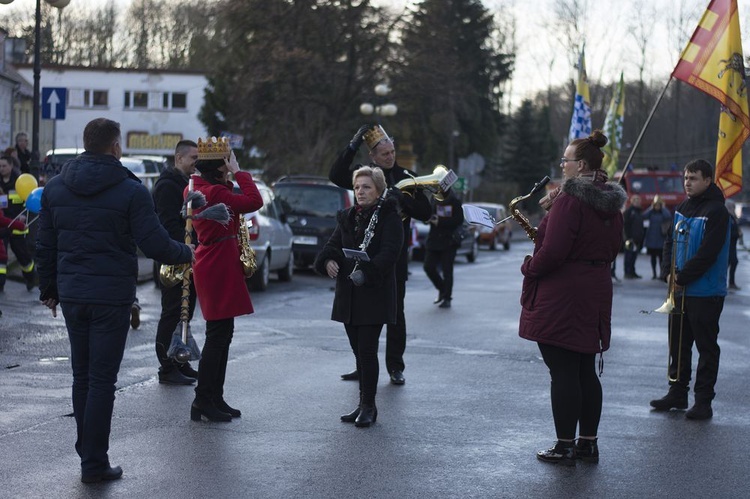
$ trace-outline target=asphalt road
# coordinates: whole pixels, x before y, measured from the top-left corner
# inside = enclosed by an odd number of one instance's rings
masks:
[[[118,384],[110,452],[112,462],[125,468],[123,480],[90,486],[79,483],[79,462],[74,450],[75,427],[71,414],[67,335],[61,318],[54,319],[19,282],[9,282],[0,298],[0,390],[0,497],[254,497],[376,498],[533,497],[674,498],[747,497],[750,438],[750,397],[746,382],[750,352],[747,323],[750,300],[750,257],[743,250],[737,281],[743,289],[728,296],[721,323],[722,360],[712,421],[686,421],[683,412],[652,413],[647,402],[666,393],[666,317],[639,313],[659,306],[665,298],[666,285],[647,279],[616,284],[612,349],[604,355],[604,406],[600,432],[601,463],[565,469],[536,461],[535,452],[554,443],[554,431],[549,404],[549,378],[535,344],[517,337],[521,278],[518,269],[531,244],[516,239],[510,251],[481,252],[475,264],[458,261],[452,310],[440,310],[431,303],[436,294],[417,262],[412,264],[407,294],[408,339],[404,387],[390,385],[383,368],[378,392],[378,422],[369,430],[338,422],[339,415],[355,407],[357,383],[340,381],[339,375],[352,369],[354,363],[342,326],[329,320],[332,298],[331,281],[307,272],[297,273],[291,283],[272,282],[267,292],[252,294],[257,313],[237,320],[227,378],[226,399],[244,412],[242,418],[226,424],[189,421],[192,388],[158,385],[153,341],[159,310],[158,293],[150,283],[139,285],[143,324],[130,334]],[[202,345],[204,325],[199,314],[191,327]],[[639,274],[650,275],[645,255],[638,262]]]

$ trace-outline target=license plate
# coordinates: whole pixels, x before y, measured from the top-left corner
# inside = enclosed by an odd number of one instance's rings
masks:
[[[314,236],[294,236],[293,241],[294,244],[305,245],[317,245],[318,243],[318,238]]]

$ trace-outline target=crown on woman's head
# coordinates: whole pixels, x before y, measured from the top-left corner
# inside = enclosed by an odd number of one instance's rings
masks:
[[[204,160],[221,159],[229,157],[231,150],[228,138],[224,137],[218,138],[214,137],[204,139],[198,138],[197,144],[198,146],[198,160]]]
[[[371,129],[364,133],[363,137],[369,149],[372,150],[380,143],[385,140],[392,141],[392,138],[388,136],[383,127],[379,125],[374,125]]]

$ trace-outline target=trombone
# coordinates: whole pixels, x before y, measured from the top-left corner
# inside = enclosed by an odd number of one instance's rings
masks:
[[[679,381],[679,375],[681,368],[681,358],[684,323],[684,316],[685,294],[684,289],[681,295],[679,309],[676,309],[675,297],[676,285],[676,259],[678,244],[683,244],[686,252],[689,239],[689,227],[686,220],[680,220],[675,224],[672,248],[671,262],[667,297],[664,303],[653,312],[668,314],[668,339],[669,343],[668,360],[668,380],[673,383]],[[672,323],[675,315],[679,315],[680,320],[677,353],[677,362],[676,377],[673,379],[669,373],[672,357],[671,353],[672,341]]]

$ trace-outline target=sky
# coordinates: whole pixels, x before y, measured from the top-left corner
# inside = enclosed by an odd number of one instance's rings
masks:
[[[642,5],[642,17],[649,25],[644,80],[660,87],[666,83],[683,47],[709,3],[708,0],[567,0],[568,2],[577,1],[586,14],[581,21],[581,30],[586,46],[586,65],[590,81],[610,84],[618,80],[621,70],[627,82],[638,80],[639,49],[628,29],[639,20],[634,6]],[[570,52],[554,36],[557,31],[549,28],[556,21],[554,5],[561,0],[482,0],[486,7],[491,11],[516,21],[516,63],[511,85],[506,91],[509,103],[515,108],[523,99],[532,97],[542,90],[562,84],[575,78],[576,71],[571,62]],[[750,4],[750,0],[738,0],[745,53],[750,53],[750,30]],[[677,31],[669,24],[679,5],[684,5],[687,19],[682,40],[678,41]],[[390,7],[398,11],[414,4],[414,0],[372,0],[376,4]],[[71,4],[103,5],[109,0],[71,0]],[[26,5],[33,10],[35,0],[15,0],[13,7]],[[117,4],[126,7],[132,0],[115,0]]]

